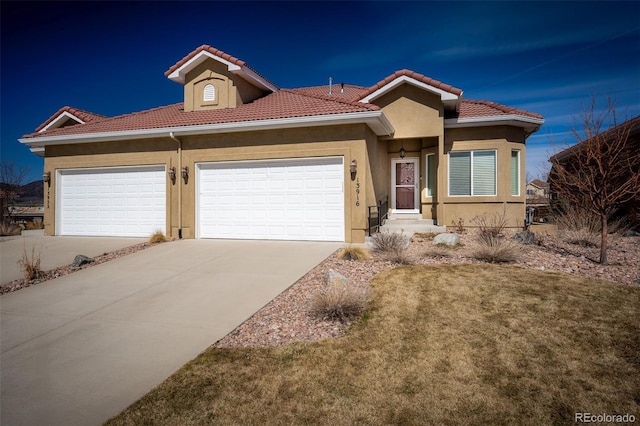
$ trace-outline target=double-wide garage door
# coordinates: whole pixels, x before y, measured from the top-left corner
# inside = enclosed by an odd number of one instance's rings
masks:
[[[56,235],[93,236],[114,236],[147,237],[158,230],[164,233],[166,226],[166,174],[164,166],[63,170],[58,171],[57,184]]]
[[[263,239],[279,240],[345,241],[344,219],[344,170],[343,157],[322,157],[301,159],[236,162],[201,163],[197,165],[197,236],[203,238]]]

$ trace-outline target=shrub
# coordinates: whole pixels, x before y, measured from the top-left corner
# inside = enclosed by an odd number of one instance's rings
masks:
[[[461,234],[463,234],[465,230],[464,225],[464,219],[462,218],[460,218],[456,221],[452,221],[452,224],[456,233]]]
[[[341,252],[338,256],[339,259],[348,260],[354,260],[356,261],[369,259],[372,257],[367,250],[363,248],[350,245],[341,251]]]
[[[597,247],[601,237],[599,234],[589,230],[589,229],[584,228],[579,230],[564,230],[560,232],[560,235],[563,240],[571,244],[587,247]]]
[[[42,220],[40,218],[36,218],[32,221],[30,221],[26,223],[25,228],[27,230],[37,230],[44,229],[44,225]]]
[[[311,302],[309,310],[312,315],[324,319],[344,321],[354,317],[363,312],[366,307],[368,297],[368,293],[366,289],[362,289],[351,286],[347,283],[339,282],[330,282],[312,296]]]
[[[553,215],[553,220],[560,231],[575,231],[586,232],[595,234],[599,234],[601,227],[601,222],[599,217],[589,210],[576,205],[564,202],[560,205]]]
[[[167,240],[165,236],[162,232],[158,230],[152,234],[149,240],[149,242],[153,244],[158,243],[166,242]]]
[[[486,213],[474,217],[470,221],[479,228],[480,238],[488,238],[487,244],[492,244],[492,239],[502,234],[507,225],[507,211],[506,206],[503,206],[502,212]]]
[[[20,235],[22,230],[19,226],[8,222],[0,222],[0,236],[9,236]]]
[[[28,281],[34,280],[42,276],[43,272],[41,269],[41,257],[40,252],[36,255],[34,246],[32,247],[31,256],[28,255],[26,249],[27,248],[23,249],[23,254],[22,259],[18,260],[18,264],[23,272],[24,278]]]
[[[381,232],[373,235],[372,237],[373,251],[380,253],[397,253],[405,250],[409,247],[410,240],[407,236],[401,233],[391,232]]]
[[[492,263],[501,263],[512,262],[516,260],[519,248],[517,244],[511,239],[480,232],[476,241],[476,246],[472,252],[472,257],[484,261]]]

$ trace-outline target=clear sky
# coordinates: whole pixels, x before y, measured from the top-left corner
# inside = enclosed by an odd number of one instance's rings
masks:
[[[167,69],[199,45],[209,44],[247,62],[250,66],[283,89],[326,84],[330,75],[334,82],[370,86],[399,69],[407,68],[462,89],[466,99],[485,99],[543,114],[546,121],[541,130],[527,140],[527,171],[538,176],[553,148],[550,141],[571,143],[573,120],[594,95],[602,101],[607,95],[616,97],[621,114],[629,118],[640,115],[640,2],[555,2],[396,2],[242,2],[1,2],[1,51],[1,158],[31,168],[27,182],[41,178],[43,161],[16,140],[32,131],[65,104],[99,114],[113,116],[182,101],[182,87],[163,76]]]

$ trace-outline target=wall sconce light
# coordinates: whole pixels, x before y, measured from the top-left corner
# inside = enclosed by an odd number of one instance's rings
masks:
[[[49,172],[44,172],[42,178],[43,178],[43,182],[47,183],[50,187],[51,183],[51,173]]]
[[[186,184],[187,184],[189,175],[189,170],[188,166],[184,166],[181,170],[181,175],[185,183]]]
[[[170,167],[168,171],[168,174],[173,185],[174,183],[175,185],[176,177],[176,168],[174,167]]]
[[[350,166],[350,170],[351,180],[355,180],[357,171],[357,162],[354,158],[351,163]]]
[[[405,147],[402,147],[399,152],[401,160],[405,158],[405,154],[406,152],[404,148]]]

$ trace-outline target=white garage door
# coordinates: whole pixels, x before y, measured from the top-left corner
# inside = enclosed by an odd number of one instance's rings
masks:
[[[166,175],[164,166],[149,167],[58,170],[57,189],[56,230],[57,235],[147,237],[157,230],[165,232],[166,222]]]
[[[344,241],[344,166],[342,157],[323,157],[323,158],[242,162],[203,163],[198,165],[197,187],[198,237],[205,238],[331,241]]]

